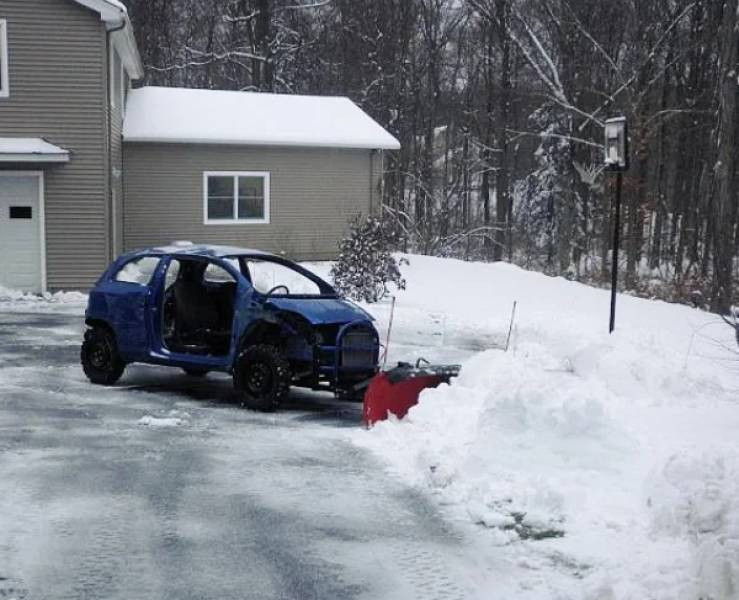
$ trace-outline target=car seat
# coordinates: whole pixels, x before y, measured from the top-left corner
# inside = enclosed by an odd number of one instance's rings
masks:
[[[221,323],[218,307],[202,280],[204,265],[183,263],[182,268],[173,287],[174,303],[175,332],[179,343],[186,346],[186,350],[201,353],[212,349],[213,337],[220,333]]]

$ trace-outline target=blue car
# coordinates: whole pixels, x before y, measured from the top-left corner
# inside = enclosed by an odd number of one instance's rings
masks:
[[[125,254],[111,264],[91,291],[85,317],[87,328],[81,350],[81,361],[85,374],[94,384],[113,385],[122,375],[127,364],[138,362],[176,367],[197,378],[215,370],[231,374],[242,405],[260,411],[276,411],[291,386],[333,391],[339,398],[360,399],[368,380],[378,372],[379,338],[370,315],[356,305],[340,297],[331,285],[297,264],[283,258],[260,251],[228,247],[179,243],[170,247],[156,248]]]

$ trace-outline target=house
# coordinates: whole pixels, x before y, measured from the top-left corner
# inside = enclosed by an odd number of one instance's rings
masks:
[[[0,285],[31,291],[89,288],[112,258],[124,251],[183,240],[255,247],[301,259],[331,259],[352,215],[371,212],[379,201],[383,151],[399,148],[398,141],[348,99],[147,87],[131,89],[144,73],[126,9],[118,0],[0,0]]]
[[[124,235],[126,248],[145,247],[177,239],[259,248],[299,259],[326,259],[334,257],[349,220],[358,213],[368,213],[379,200],[379,177],[382,171],[380,150],[398,147],[397,141],[347,98],[319,97],[169,88],[143,88],[130,91],[123,133]]]

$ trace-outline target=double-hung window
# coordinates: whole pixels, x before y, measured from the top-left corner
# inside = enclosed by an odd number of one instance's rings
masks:
[[[204,177],[204,223],[220,225],[229,224],[269,224],[270,196],[270,176],[268,172],[205,172]]]
[[[9,97],[9,76],[8,57],[7,20],[3,19],[0,19],[0,98],[4,98]]]

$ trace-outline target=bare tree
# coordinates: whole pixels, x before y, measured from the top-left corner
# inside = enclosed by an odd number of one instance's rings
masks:
[[[734,224],[736,216],[735,155],[737,92],[737,11],[739,7],[737,0],[724,0],[720,35],[720,76],[719,123],[717,139],[717,161],[715,167],[716,184],[714,218],[714,292],[712,308],[726,314],[731,307],[732,289],[732,262],[736,250],[734,240]]]
[[[737,231],[736,143],[737,0],[648,0],[614,3],[585,0],[149,0],[128,0],[147,70],[145,83],[252,91],[347,95],[401,140],[402,150],[387,155],[384,191],[386,211],[401,233],[400,249],[488,260],[505,260],[599,284],[607,280],[611,239],[611,190],[602,170],[602,126],[606,117],[623,113],[631,124],[632,168],[624,180],[624,285],[636,292],[687,302],[699,292],[714,310],[725,311],[735,302]]]

